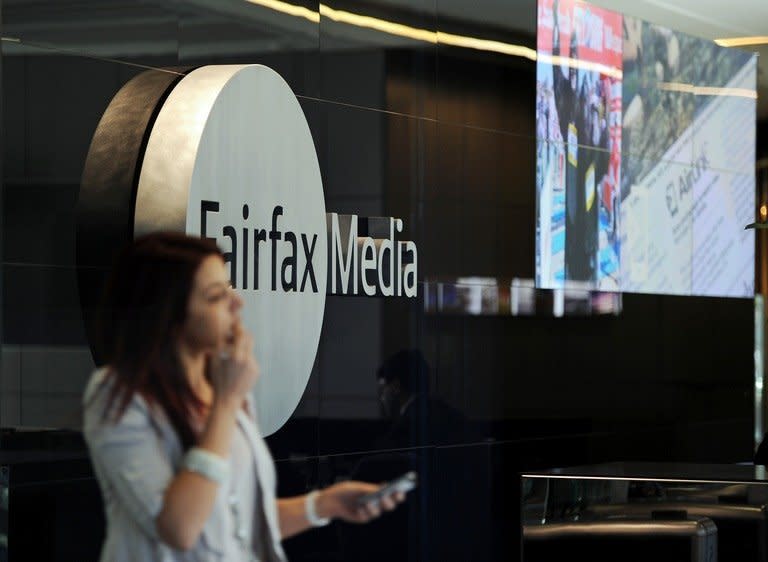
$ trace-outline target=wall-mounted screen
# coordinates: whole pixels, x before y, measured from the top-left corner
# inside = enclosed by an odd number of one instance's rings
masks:
[[[572,283],[607,291],[685,295],[748,297],[754,295],[754,231],[743,228],[754,220],[755,190],[756,54],[734,49],[575,0],[539,0],[537,27],[537,178],[536,286],[553,289]]]

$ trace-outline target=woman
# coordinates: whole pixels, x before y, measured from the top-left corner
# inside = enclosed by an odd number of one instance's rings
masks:
[[[385,497],[380,504],[359,505],[358,498],[379,488],[363,482],[343,482],[303,496],[277,500],[274,463],[256,425],[250,392],[259,375],[252,339],[238,317],[243,302],[231,287],[221,252],[213,241],[175,233],[156,233],[141,237],[122,252],[107,285],[102,332],[106,366],[95,371],[85,393],[84,433],[105,502],[107,533],[101,556],[102,561],[285,560],[280,540],[337,517],[350,522],[366,522],[403,500],[402,493]]]

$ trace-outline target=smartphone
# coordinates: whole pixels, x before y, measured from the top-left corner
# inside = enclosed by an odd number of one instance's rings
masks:
[[[418,478],[416,471],[409,471],[401,476],[386,483],[374,492],[364,495],[358,499],[358,504],[363,505],[371,503],[379,502],[382,497],[398,492],[402,492],[407,493],[416,487]]]

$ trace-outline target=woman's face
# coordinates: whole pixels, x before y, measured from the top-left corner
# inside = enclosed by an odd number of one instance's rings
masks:
[[[223,260],[216,254],[204,259],[196,272],[188,304],[187,317],[182,329],[182,338],[186,346],[193,350],[210,353],[223,348],[229,343],[240,318],[239,312],[242,307],[243,302],[240,296],[230,285],[228,272]]]

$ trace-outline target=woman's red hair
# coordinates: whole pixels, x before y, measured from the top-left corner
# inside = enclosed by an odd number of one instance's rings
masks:
[[[177,353],[176,339],[187,316],[187,308],[196,273],[203,261],[213,255],[222,256],[214,240],[173,232],[158,232],[139,237],[120,253],[106,284],[100,325],[101,347],[109,372],[111,389],[104,414],[113,413],[115,420],[120,417],[135,394],[139,393],[149,404],[161,406],[176,431],[185,450],[196,443],[196,435],[190,419],[205,406],[192,389]]]

